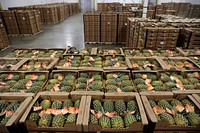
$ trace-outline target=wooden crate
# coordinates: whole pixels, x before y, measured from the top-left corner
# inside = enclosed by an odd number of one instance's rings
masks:
[[[145,110],[150,121],[153,122],[155,127],[150,127],[154,129],[151,131],[191,131],[196,132],[200,130],[199,124],[198,126],[185,126],[171,125],[166,121],[158,121],[150,104],[148,100],[153,100],[157,102],[159,100],[164,99],[168,101],[170,101],[172,99],[182,100],[183,99],[187,99],[193,103],[196,107],[198,109],[200,109],[200,104],[190,95],[180,95],[176,97],[175,97],[172,95],[171,94],[167,95],[161,93],[160,95],[145,95],[141,96],[141,98],[145,108]]]
[[[55,65],[58,61],[60,59],[56,58],[58,59],[47,59],[40,58],[36,59],[24,59],[23,62],[19,62],[22,64],[18,64],[17,67],[16,66],[14,70],[22,71],[48,71],[53,69]],[[34,65],[32,67],[35,67],[32,69],[31,67],[31,70],[27,67],[30,67],[29,63],[32,62],[34,63]],[[42,65],[42,68],[38,70],[38,66],[35,66],[35,63],[38,63],[37,62],[41,63],[39,64],[40,68]],[[44,61],[45,62],[49,63],[45,66],[43,66]]]
[[[95,132],[99,131],[106,132],[125,132],[129,131],[142,132],[144,131],[144,126],[147,125],[148,125],[148,123],[141,100],[138,94],[136,93],[130,93],[128,94],[118,94],[118,96],[111,94],[107,94],[105,95],[105,99],[100,98],[95,96],[87,96],[87,98],[85,110],[83,124],[83,131],[86,132]],[[134,123],[127,128],[120,128],[114,129],[116,128],[106,128],[104,129],[100,127],[102,126],[95,124],[90,124],[89,122],[90,110],[92,103],[93,100],[100,100],[101,102],[105,100],[107,100],[106,99],[114,101],[117,100],[125,100],[123,101],[127,102],[131,100],[135,100],[137,103],[139,108],[139,112],[141,116],[141,122],[138,122]]]
[[[19,120],[26,110],[27,106],[28,107],[32,100],[32,95],[14,95],[0,94],[0,98],[1,100],[5,100],[9,102],[16,101],[22,102],[21,103],[19,107],[11,117],[8,122],[7,122],[5,126],[4,126],[0,124],[0,133],[18,132],[20,132],[21,128],[19,126]]]
[[[16,95],[21,94],[31,94],[35,96],[40,90],[42,90],[46,83],[48,79],[49,73],[48,71],[41,71],[39,72],[16,72],[19,73],[20,75],[20,79],[25,79],[25,76],[29,74],[30,75],[32,75],[30,80],[26,82],[25,87],[27,88],[18,88],[17,93],[15,90],[14,92],[14,88],[18,85],[16,84],[19,84],[19,81],[13,86],[9,88],[8,88],[2,92],[5,94],[15,95],[16,93]],[[25,92],[30,88],[31,88],[34,81],[37,76],[37,79],[39,75],[45,75],[45,79],[41,82],[43,82],[40,87],[38,86],[37,90],[34,91],[36,92]],[[8,74],[10,73],[8,72],[7,72]],[[11,72],[14,73],[15,73],[15,72]],[[37,82],[39,82],[38,80]]]
[[[132,92],[137,92],[137,91],[134,85],[132,80],[132,76],[129,70],[106,70],[104,71],[105,87],[105,94],[111,94],[115,95],[122,94],[126,94],[126,93],[128,94]],[[107,88],[107,86],[108,86],[106,82],[107,80],[107,75],[109,74],[113,74],[113,77],[116,76],[115,78],[117,79],[116,77],[122,74],[123,75],[127,75],[129,78],[128,82],[129,80],[131,83],[131,85],[128,85],[133,87],[131,92],[130,90],[128,91],[124,91],[124,87],[123,87],[121,82],[124,82],[122,81],[117,81],[119,82],[115,81],[120,85],[113,85],[116,86],[116,90],[110,90],[110,92]],[[125,87],[127,87],[126,85]]]
[[[19,122],[25,125],[29,133],[30,132],[58,132],[75,131],[82,131],[82,124],[85,104],[86,100],[86,96],[69,96],[69,93],[54,93],[56,94],[42,92],[40,93],[38,93],[38,94],[31,103],[28,107],[26,111],[22,117],[21,118]],[[29,121],[28,118],[33,107],[35,103],[39,100],[43,100],[45,99],[53,101],[58,100],[63,101],[67,99],[72,99],[73,102],[77,100],[81,100],[77,117],[76,123],[73,124],[65,123],[64,127],[53,128],[51,127],[38,127],[38,125],[34,122]]]
[[[69,92],[75,89],[76,80],[74,80],[72,85],[65,85],[61,82],[64,81],[64,79],[63,80],[61,80],[62,78],[62,76],[60,80],[59,80],[57,84],[59,84],[59,86],[57,86],[56,85],[56,84],[53,86],[52,86],[51,90],[47,90],[48,85],[52,84],[51,83],[50,80],[54,79],[58,79],[59,78],[54,78],[54,74],[59,74],[59,75],[63,76],[63,79],[64,78],[66,77],[63,75],[67,74],[71,74],[75,76],[76,79],[77,77],[77,71],[71,70],[53,70],[52,73],[50,73],[48,82],[47,83],[44,88],[40,91],[48,91],[53,93],[54,92],[60,92],[61,87],[60,86],[69,86],[72,88],[69,90]],[[56,86],[57,87],[59,88],[57,89],[53,88]],[[65,80],[68,81],[66,79]],[[69,80],[71,79],[67,79]],[[64,90],[63,92],[65,92]]]

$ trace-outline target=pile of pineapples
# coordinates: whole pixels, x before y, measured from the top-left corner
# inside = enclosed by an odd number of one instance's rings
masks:
[[[21,78],[20,75],[13,73],[14,74],[10,73],[3,73],[1,74],[0,75],[0,92],[9,91],[10,87],[11,89],[16,83],[17,85],[17,83],[20,79]]]
[[[52,101],[45,99],[46,100],[38,101],[36,102],[31,113],[30,114],[28,120],[34,122],[39,126],[37,127],[56,127],[56,128],[60,127],[64,127],[65,124],[69,123],[71,124],[76,123],[78,112],[80,104],[80,100],[78,100],[74,102],[70,99],[67,99],[63,102],[59,100]]]
[[[37,50],[16,50],[7,55],[6,57],[10,57],[14,58],[12,57],[17,58],[15,57],[22,58],[60,58],[58,57],[62,56],[63,52],[63,50],[47,50],[49,51],[43,50],[39,50],[39,49]]]
[[[41,60],[41,62],[37,61],[38,62],[32,61],[28,61],[22,65],[19,69],[19,70],[26,71],[39,71],[46,70],[46,69],[50,63],[51,62],[45,61],[42,62]]]
[[[81,56],[72,55],[68,56],[65,55],[63,59],[59,61],[58,66],[69,67],[79,67],[81,62]]]
[[[0,113],[1,111],[0,120],[0,124],[5,126],[6,124],[13,115],[15,112],[19,107],[21,103],[19,101],[15,101],[9,102],[5,100],[0,100]]]
[[[103,87],[103,83],[102,72],[80,72],[79,78],[77,79],[76,90],[77,91],[102,91]]]
[[[130,127],[133,123],[141,122],[141,117],[138,108],[138,106],[135,100],[133,100],[126,102],[122,100],[110,101],[112,100],[105,100],[102,102],[98,100],[93,100],[91,106],[91,110],[89,120],[90,124],[100,125],[103,128],[126,128]]]
[[[106,91],[109,92],[132,92],[136,89],[134,89],[132,81],[128,73],[120,72],[116,72],[118,73],[112,72],[114,73],[108,73],[106,76]]]
[[[193,63],[186,60],[185,61],[181,60],[176,60],[178,61],[168,59],[166,60],[164,60],[168,67],[173,70],[193,70],[198,69]]]
[[[200,123],[200,114],[199,110],[195,105],[195,104],[188,99],[179,100],[175,99],[170,100],[168,101],[164,99],[163,99],[156,102],[152,100],[149,100],[149,102],[155,114],[158,121],[165,121],[169,122],[170,125],[185,126],[198,126]]]
[[[114,49],[110,50],[102,49],[98,49],[97,53],[98,52],[97,54],[102,55],[111,55],[122,54],[120,50],[121,49]]]
[[[84,56],[84,57],[81,63],[81,67],[93,67],[102,68],[102,63],[103,65],[102,61],[102,57],[100,56]]]
[[[76,74],[74,73],[70,73],[71,72],[67,73],[54,73],[52,77],[49,81],[47,87],[45,89],[46,91],[55,92],[70,92],[73,88],[76,78]]]
[[[105,56],[104,67],[125,67],[126,66],[125,62],[125,58],[122,56],[112,55],[114,56]]]
[[[147,71],[158,70],[162,70],[162,68],[158,62],[158,61],[155,60],[157,59],[150,60],[146,59],[148,60],[135,60],[131,59],[130,61],[134,70],[143,70]]]
[[[81,55],[90,55],[91,51],[91,49],[82,49],[80,52]]]
[[[0,71],[6,71],[11,70],[11,68],[19,62],[18,60],[0,60]]]
[[[183,76],[177,73],[171,72],[173,73],[168,72],[170,73],[161,73],[160,79],[164,84],[165,87],[170,90],[189,90],[198,89],[199,84],[200,80],[200,74],[197,72],[186,73],[185,76]]]
[[[166,89],[163,84],[162,80],[160,80],[158,79],[156,74],[154,73],[134,73],[134,83],[136,86],[138,91],[142,92],[145,91],[166,91]]]
[[[20,79],[11,89],[10,87],[10,92],[14,92],[27,93],[34,93],[40,89],[44,84],[46,80],[46,78],[47,78],[45,74],[41,74],[31,73],[33,74],[29,74],[25,75],[25,78],[24,79]]]

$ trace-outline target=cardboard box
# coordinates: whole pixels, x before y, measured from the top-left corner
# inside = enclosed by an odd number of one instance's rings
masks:
[[[133,124],[128,128],[117,128],[119,129],[109,128],[103,129],[99,126],[101,125],[93,125],[89,124],[90,109],[91,103],[92,105],[92,100],[96,100],[97,99],[101,101],[105,100],[103,98],[99,99],[98,97],[92,96],[87,96],[87,98],[85,110],[83,124],[83,131],[86,132],[95,132],[99,131],[108,132],[116,132],[133,131],[142,132],[144,128],[145,125],[148,125],[148,123],[141,100],[138,94],[136,93],[130,93],[128,94],[118,94],[118,96],[111,94],[107,94],[105,95],[105,99],[108,99],[113,101],[118,100],[125,100],[123,101],[127,102],[134,99],[137,103],[139,108],[140,116],[141,114],[141,122],[138,122]]]
[[[22,130],[19,127],[19,120],[26,110],[26,109],[31,102],[32,100],[32,95],[26,96],[28,95],[14,95],[0,94],[0,98],[1,100],[5,100],[9,102],[10,101],[16,101],[16,100],[22,103],[20,105],[19,107],[11,117],[8,122],[7,122],[5,126],[1,125],[0,126],[0,133],[19,132],[18,131]]]
[[[187,99],[191,101],[199,110],[200,108],[200,104],[197,102],[196,101],[191,95],[180,95],[177,97],[172,96],[174,95],[169,95],[163,96],[162,94],[160,95],[151,95],[141,96],[141,98],[145,108],[145,110],[150,121],[154,123],[155,123],[155,128],[153,128],[153,131],[199,131],[200,129],[199,125],[195,127],[193,126],[183,126],[171,125],[166,121],[158,121],[151,106],[150,105],[149,101],[147,100],[151,100],[149,99],[156,101],[163,99],[166,99],[168,101],[174,98],[178,100]]]
[[[82,131],[82,125],[83,117],[85,108],[86,96],[69,96],[69,93],[54,93],[56,94],[42,92],[40,93],[38,93],[38,94],[31,103],[28,107],[26,111],[22,117],[19,122],[25,125],[29,133],[30,132],[55,132],[60,131],[58,132],[75,131]],[[78,100],[79,98],[81,101],[79,108],[79,111],[77,117],[76,123],[74,124],[65,123],[64,127],[60,128],[61,127],[57,128],[47,127],[46,128],[38,127],[37,124],[28,120],[29,115],[32,110],[32,108],[34,104],[37,100],[42,100],[47,99],[52,101],[56,100],[60,100],[63,101],[70,98],[74,101]]]

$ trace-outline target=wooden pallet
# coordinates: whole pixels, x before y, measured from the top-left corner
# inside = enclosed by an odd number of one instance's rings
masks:
[[[20,36],[20,34],[8,34],[8,36]]]
[[[115,42],[101,42],[101,44],[118,44]]]
[[[85,44],[101,44],[101,42],[85,42]]]

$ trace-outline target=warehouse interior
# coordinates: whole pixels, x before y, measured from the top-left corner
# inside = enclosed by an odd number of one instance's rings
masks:
[[[0,133],[80,133],[84,132],[99,133],[99,132],[106,133],[110,132],[117,133],[121,132],[130,133],[200,133],[200,0],[0,0]]]

